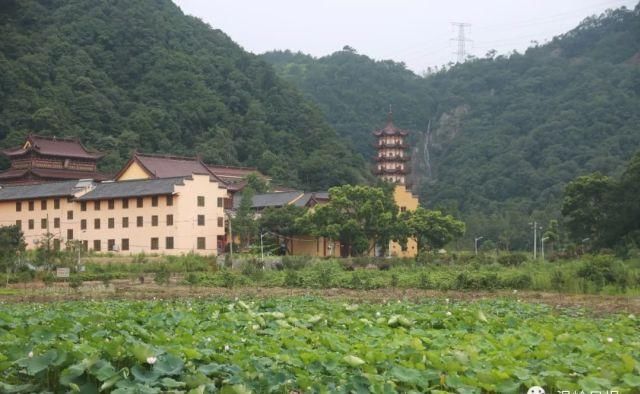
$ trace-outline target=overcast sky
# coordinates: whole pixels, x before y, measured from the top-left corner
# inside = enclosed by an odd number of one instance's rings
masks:
[[[376,59],[390,59],[404,63],[418,73],[430,67],[445,64],[456,59],[458,30],[451,22],[469,23],[464,33],[470,41],[465,43],[465,52],[480,57],[495,48],[500,54],[515,50],[523,51],[534,40],[542,43],[573,28],[585,17],[622,6],[632,9],[639,0],[374,0],[173,0],[185,13],[195,16],[226,33],[236,42],[247,50],[257,54],[274,49],[300,51],[317,56],[327,55],[349,44],[360,53]]]

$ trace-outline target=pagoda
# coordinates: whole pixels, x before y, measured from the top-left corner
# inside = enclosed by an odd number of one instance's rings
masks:
[[[408,134],[408,131],[402,130],[394,126],[392,119],[392,112],[389,111],[386,126],[379,130],[374,131],[373,135],[378,139],[374,146],[377,151],[374,173],[379,178],[385,181],[403,185],[407,185],[407,178],[410,171],[408,164],[410,157],[406,152],[408,147],[405,142],[405,138]]]
[[[97,171],[97,162],[104,154],[90,151],[76,139],[71,139],[41,136],[29,134],[21,146],[0,151],[5,156],[11,161],[10,169],[0,173],[0,184],[33,184],[65,180],[83,179],[106,180],[108,176]]]

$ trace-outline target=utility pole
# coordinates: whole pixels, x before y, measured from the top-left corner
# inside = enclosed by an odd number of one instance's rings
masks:
[[[477,257],[478,251],[478,240],[479,242],[482,238],[483,240],[483,236],[479,237],[474,238],[474,246],[475,254]]]
[[[545,255],[544,242],[550,238],[548,237],[543,237],[541,240],[541,252],[542,260],[544,263],[545,259]]]
[[[534,223],[528,223],[533,226],[533,257],[535,261],[537,258],[537,231],[538,229],[542,230],[542,227],[539,227],[537,221],[532,222]]]
[[[466,57],[466,51],[465,46],[466,42],[472,40],[467,39],[465,35],[465,28],[472,25],[468,23],[455,22],[451,22],[452,25],[458,28],[458,33],[457,38],[452,38],[451,41],[457,41],[457,51],[455,52],[457,56],[457,63],[463,63]]]

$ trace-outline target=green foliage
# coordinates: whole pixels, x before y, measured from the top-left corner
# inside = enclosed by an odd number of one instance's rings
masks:
[[[77,275],[71,275],[69,279],[69,287],[77,291],[82,285],[83,283],[81,276]]]
[[[160,266],[160,269],[155,272],[154,278],[154,282],[159,285],[164,285],[169,284],[171,274],[167,267],[164,264]]]
[[[242,244],[246,249],[250,245],[252,240],[256,235],[258,231],[258,224],[255,219],[252,207],[252,202],[255,192],[251,187],[245,187],[241,193],[240,205],[237,210],[235,217],[231,218],[234,236],[239,236]]]
[[[2,310],[3,377],[0,387],[1,392],[173,392],[177,391],[237,393],[303,392],[477,392],[484,391],[493,393],[524,392],[531,386],[540,385],[553,392],[564,390],[591,392],[603,388],[622,391],[640,387],[636,372],[640,361],[637,340],[637,320],[635,316],[618,315],[603,317],[584,316],[538,304],[518,303],[512,300],[465,302],[430,299],[418,303],[404,302],[350,304],[306,296],[269,299],[226,300],[222,299],[195,300],[82,302],[39,304],[6,304]],[[531,358],[530,348],[535,348],[537,358]],[[559,356],[578,353],[580,357]]]
[[[409,230],[409,234],[417,240],[419,251],[436,250],[442,248],[454,239],[462,236],[465,231],[465,224],[449,215],[445,215],[438,211],[433,211],[427,210],[419,206],[415,211],[409,212],[405,212],[401,215],[401,219],[405,220]]]
[[[14,268],[14,267],[18,254],[24,252],[26,245],[22,231],[17,226],[13,225],[14,226],[4,226],[0,227],[0,268],[3,272],[7,268]]]
[[[355,256],[367,253],[374,244],[386,245],[396,234],[396,220],[398,209],[389,190],[377,187],[344,185],[339,187],[334,187],[329,190],[330,200],[327,204],[319,205],[305,217],[297,222],[309,230],[313,235],[338,240],[345,245],[344,251],[346,256]]]
[[[79,137],[89,146],[108,153],[101,162],[102,170],[114,172],[127,160],[132,150],[190,155],[197,151],[207,163],[250,165],[292,186],[320,189],[347,182],[356,183],[369,178],[362,157],[352,152],[322,118],[321,113],[294,88],[280,79],[271,67],[256,56],[245,52],[226,35],[195,18],[185,15],[173,2],[107,2],[75,0],[64,2],[28,0],[4,3],[0,15],[0,142],[0,148],[19,144],[28,131],[48,135]],[[320,160],[325,171],[308,172]],[[3,159],[0,169],[9,164]]]
[[[510,253],[508,254],[504,254],[499,256],[497,260],[498,263],[505,266],[518,266],[527,261],[528,261],[528,255],[521,253]]]
[[[281,76],[291,81],[318,104],[338,133],[350,139],[354,147],[367,157],[373,156],[371,131],[382,126],[389,103],[393,104],[394,120],[399,127],[412,130],[411,144],[418,148],[412,168],[416,187],[428,208],[439,209],[462,219],[468,225],[464,244],[470,249],[477,234],[495,241],[502,250],[527,250],[530,237],[527,225],[532,215],[542,223],[559,217],[564,186],[577,176],[598,171],[607,175],[619,174],[640,143],[640,90],[638,86],[640,42],[640,6],[632,10],[621,8],[585,20],[576,28],[544,45],[535,44],[523,53],[497,56],[490,50],[487,57],[472,59],[452,67],[426,71],[425,75],[418,76],[399,63],[386,60],[376,61],[353,50],[342,50],[321,58],[290,52],[269,52],[262,57],[274,65]],[[428,123],[430,127],[428,156],[424,150]]]

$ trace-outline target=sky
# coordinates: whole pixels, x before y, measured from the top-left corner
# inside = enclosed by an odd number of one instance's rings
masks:
[[[464,23],[464,50],[467,55],[482,57],[491,49],[497,50],[498,54],[506,54],[514,50],[522,52],[535,41],[543,43],[574,28],[586,17],[604,12],[607,8],[635,7],[639,0],[387,0],[174,0],[184,13],[195,16],[217,29],[222,30],[246,50],[257,54],[272,50],[300,51],[317,57],[327,55],[349,45],[360,53],[378,60],[389,59],[403,63],[418,74],[431,67],[444,65],[457,59],[459,28],[451,23]]]

